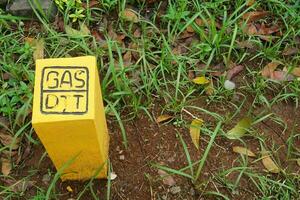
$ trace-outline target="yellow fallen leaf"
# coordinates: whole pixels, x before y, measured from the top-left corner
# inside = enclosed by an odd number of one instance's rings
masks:
[[[89,35],[90,35],[90,31],[88,27],[84,23],[80,23],[80,27],[79,25],[80,30],[77,30],[68,25],[65,25],[65,32],[66,32],[68,36],[73,37],[83,37]]]
[[[42,39],[40,39],[36,41],[35,44],[35,49],[33,53],[33,57],[35,61],[38,59],[43,59],[44,57],[44,40]]]
[[[172,116],[168,115],[159,115],[161,116],[157,117],[156,121],[157,123],[161,123],[169,120],[173,118]]]
[[[279,173],[280,171],[280,169],[275,163],[272,159],[270,155],[267,151],[263,151],[262,154],[262,162],[264,166],[267,170],[268,171],[272,173]]]
[[[73,189],[69,186],[66,187],[66,188],[68,192],[72,193],[73,191]]]
[[[252,119],[248,117],[246,117],[244,118],[237,123],[235,127],[226,133],[226,137],[229,139],[238,139],[242,137],[246,134],[248,130],[251,126],[252,122]]]
[[[238,146],[234,146],[233,148],[233,152],[238,153],[244,155],[246,155],[250,157],[256,157],[256,155],[250,150],[244,147]]]
[[[138,17],[136,13],[131,9],[126,8],[121,14],[121,16],[124,20],[129,21],[135,23],[139,22],[138,21]]]
[[[41,59],[45,58],[44,57],[44,39],[40,38],[42,39],[38,39],[27,37],[26,36],[25,40],[30,46],[34,48],[33,56],[34,60]]]
[[[3,175],[5,176],[9,175],[12,168],[12,166],[10,160],[6,158],[1,158],[2,168],[1,170]]]
[[[190,134],[192,141],[197,149],[199,148],[200,134],[200,127],[202,126],[203,122],[203,120],[201,119],[194,119],[191,124],[190,127]]]
[[[195,84],[200,84],[201,85],[210,83],[211,82],[207,79],[206,78],[205,76],[200,76],[202,77],[196,77],[196,78],[192,80]]]

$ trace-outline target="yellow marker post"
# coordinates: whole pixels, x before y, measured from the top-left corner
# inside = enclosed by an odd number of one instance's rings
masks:
[[[83,57],[36,60],[36,69],[33,108],[32,124],[36,132],[46,149],[57,170],[63,169],[62,180],[84,180],[94,177],[96,172],[100,171],[96,178],[107,178],[107,167],[109,139],[106,122],[96,61],[96,57],[91,56]]]

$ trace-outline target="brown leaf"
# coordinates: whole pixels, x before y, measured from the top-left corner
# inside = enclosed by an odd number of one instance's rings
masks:
[[[188,70],[188,78],[191,80],[195,78],[196,76],[195,71],[193,70]]]
[[[280,169],[275,163],[272,159],[269,153],[265,151],[263,151],[262,154],[262,162],[264,166],[267,170],[268,171],[272,173],[279,173],[281,170]]]
[[[256,155],[250,150],[244,147],[238,146],[234,146],[233,148],[233,152],[237,153],[251,157],[256,157]]]
[[[23,179],[18,181],[14,183],[11,183],[10,185],[10,189],[14,192],[20,193],[24,193],[25,191],[33,186],[34,186],[35,182],[33,181],[31,181]]]
[[[280,31],[280,27],[277,25],[273,25],[270,27],[266,27],[265,24],[260,24],[262,25],[257,25],[258,27],[257,26],[258,31],[257,34],[262,35],[270,35],[279,31]]]
[[[255,0],[248,0],[246,4],[247,6],[251,6],[257,1]]]
[[[121,43],[122,43],[126,36],[125,34],[117,34],[117,36],[116,40]]]
[[[0,142],[5,146],[7,146],[11,148],[9,149],[16,150],[19,148],[20,138],[15,138],[8,134],[2,133],[0,131]]]
[[[299,51],[299,49],[295,47],[287,47],[283,50],[282,55],[286,56],[293,55],[297,54]]]
[[[184,31],[180,34],[179,39],[186,39],[191,37],[195,35],[194,31],[193,33],[189,32],[186,30]]]
[[[242,17],[245,21],[246,19],[248,23],[251,22],[256,21],[265,17],[269,15],[269,12],[267,11],[251,11],[253,12],[248,12],[243,15]]]
[[[265,66],[261,72],[262,76],[266,78],[270,78],[271,76],[271,75],[279,65],[280,63],[274,61],[270,63],[269,63]]]
[[[190,25],[186,28],[186,31],[190,33],[194,33],[195,32],[194,28]]]
[[[158,173],[162,178],[164,184],[170,186],[174,186],[176,183],[173,177],[163,170],[159,169],[158,168]]]
[[[159,115],[161,116],[157,117],[156,122],[159,123],[160,123],[168,121],[174,117],[166,114],[164,115]]]
[[[300,77],[300,67],[297,67],[293,69],[291,73],[295,76]]]
[[[210,96],[213,95],[214,91],[214,88],[213,81],[211,78],[209,85],[205,87],[205,93]]]
[[[121,17],[125,20],[131,22],[136,23],[140,20],[139,19],[137,15],[132,9],[127,8],[121,13]]]
[[[132,56],[131,51],[127,51],[123,56],[123,62],[131,62]]]
[[[6,176],[8,176],[10,174],[12,167],[11,161],[9,159],[5,158],[1,158],[2,167],[2,171],[1,169],[3,175]]]
[[[236,41],[237,43],[237,47],[244,49],[244,48],[253,49],[256,47],[255,43],[254,43],[250,41],[246,40],[244,41]]]
[[[95,7],[100,3],[96,0],[89,0],[89,4],[87,6],[87,3],[82,3],[83,8],[87,9],[85,8],[91,8]]]
[[[280,27],[277,25],[273,25],[270,27],[266,26],[264,23],[260,24],[248,23],[246,25],[242,24],[242,29],[245,34],[251,35],[268,36],[274,33],[276,33],[280,31]],[[267,38],[261,38],[269,41],[270,41],[270,38],[266,39]]]
[[[300,168],[300,157],[298,160],[297,158],[297,163]]]
[[[288,72],[282,71],[275,71],[273,72],[272,72],[270,77],[272,80],[283,81],[292,81],[294,79],[293,75],[286,73]]]
[[[271,41],[275,38],[272,36],[260,35],[259,37],[260,39],[268,42],[273,42]]]
[[[137,60],[141,57],[140,56],[138,49],[139,47],[137,43],[131,42],[128,47],[128,48],[134,50],[130,53],[132,53],[132,57],[136,60]]]
[[[2,127],[2,129],[4,129],[8,130],[9,124],[9,123],[8,119],[2,116],[0,116],[0,132]]]
[[[210,21],[212,20],[208,19],[203,20],[199,18],[196,18],[194,22],[199,26],[201,27],[206,26],[211,26],[213,22],[218,29],[221,29],[222,26],[218,23],[219,22],[213,21],[214,22]]]
[[[45,58],[44,57],[44,40],[42,39],[36,39],[28,37],[26,37],[25,40],[30,46],[34,48],[33,56],[34,60],[41,59]]]
[[[234,65],[234,67],[229,70],[228,69],[227,76],[227,80],[230,80],[236,76],[242,71],[244,70],[244,66],[242,65]]]
[[[134,34],[134,37],[139,38],[141,37],[141,31],[138,27],[134,32],[133,36]]]
[[[100,33],[98,33],[100,32],[96,30],[92,30],[91,33],[91,35],[95,37],[96,41],[100,41],[104,40],[104,39]]]
[[[11,75],[9,73],[5,72],[3,75],[3,80],[5,81],[10,79]]]
[[[242,28],[243,32],[246,34],[250,35],[254,35],[258,34],[258,31],[255,25],[251,23],[250,24],[246,24],[245,27]]]

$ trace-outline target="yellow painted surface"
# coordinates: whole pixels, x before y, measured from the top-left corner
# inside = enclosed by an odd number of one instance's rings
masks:
[[[36,69],[33,108],[32,124],[36,132],[46,149],[57,170],[63,170],[62,180],[84,180],[94,177],[96,172],[100,170],[96,178],[107,178],[107,172],[108,150],[109,140],[101,91],[95,56],[85,56],[85,57],[50,59],[42,59],[36,61]]]

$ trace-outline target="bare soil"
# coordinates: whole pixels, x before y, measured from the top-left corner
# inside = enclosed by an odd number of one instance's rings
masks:
[[[110,161],[112,166],[112,170],[117,174],[117,178],[112,181],[111,190],[111,199],[118,200],[128,199],[131,200],[147,199],[151,200],[156,199],[216,199],[207,195],[203,195],[208,191],[219,191],[226,195],[232,199],[254,199],[254,194],[259,196],[259,192],[248,178],[243,176],[240,182],[240,186],[236,192],[229,191],[222,182],[216,179],[215,175],[227,169],[240,165],[238,160],[239,155],[232,152],[232,147],[236,145],[244,145],[240,142],[236,141],[231,141],[222,136],[218,136],[210,152],[198,183],[194,186],[188,178],[172,175],[177,185],[170,187],[164,184],[158,173],[158,169],[152,166],[153,163],[164,165],[175,169],[179,169],[188,165],[181,142],[179,141],[178,134],[181,134],[188,147],[192,160],[196,161],[201,158],[210,138],[209,136],[201,135],[200,146],[199,151],[195,148],[190,138],[188,127],[177,127],[171,122],[164,124],[158,124],[150,120],[148,116],[142,114],[133,121],[124,122],[128,139],[128,149],[125,149],[123,144],[120,130],[117,123],[111,118],[107,119],[110,132]],[[288,127],[295,127],[296,131],[300,130],[299,124],[300,114],[299,107],[297,110],[289,103],[281,103],[273,106],[272,111],[279,116],[288,125],[286,130],[277,124],[269,120],[264,121],[255,127],[266,139],[267,145],[279,147],[277,154],[281,165],[286,171],[291,172],[299,173],[299,169],[294,162],[286,161],[287,144],[286,142],[292,130]],[[46,183],[43,177],[50,171],[56,172],[48,156],[43,157],[45,151],[41,144],[32,147],[30,155],[26,158],[20,167],[17,167],[12,176],[17,180],[28,175],[33,174],[30,178],[38,187],[43,188],[47,190],[50,181]],[[83,191],[88,182],[73,182],[69,181],[63,182],[59,180],[56,186],[55,193],[60,194],[58,199],[65,199],[76,198],[81,191]],[[221,104],[217,105],[208,105],[203,101],[193,102],[211,111],[219,113],[223,116],[230,111],[230,106]],[[106,199],[106,180],[94,180],[92,186],[96,195],[102,199]],[[258,141],[252,137],[246,137],[245,141],[250,149],[254,152],[259,155],[260,149],[260,145]],[[254,159],[249,157],[249,166],[259,173],[266,173],[262,164]],[[28,200],[36,191],[36,187],[30,187],[23,198]],[[93,199],[90,188],[89,187],[81,198],[88,200]],[[237,173],[231,173],[226,179],[234,183],[239,174]],[[205,115],[197,115],[209,123],[214,124],[213,120]],[[240,114],[247,113],[248,104],[252,102],[250,97]],[[153,115],[158,116],[161,114],[159,109],[153,109]],[[190,121],[191,117],[187,114],[183,114],[184,120]],[[174,187],[180,187],[180,192],[174,194]],[[72,188],[72,192],[67,190],[68,185]],[[256,107],[257,113],[263,109]],[[159,108],[159,104],[155,104],[155,108]],[[295,144],[300,145],[299,139]]]

